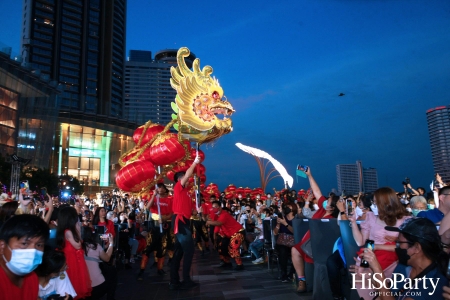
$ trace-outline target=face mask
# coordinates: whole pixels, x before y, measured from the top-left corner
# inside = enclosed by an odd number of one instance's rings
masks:
[[[89,206],[90,204],[89,200],[88,202],[87,200],[85,203],[86,206]]]
[[[399,261],[400,264],[407,265],[408,260],[411,258],[407,253],[407,249],[397,248],[395,248],[395,251],[398,257]]]
[[[242,195],[238,195],[238,198],[241,199],[242,199]]]
[[[266,214],[264,213],[261,214],[261,219],[265,219],[266,218]]]
[[[416,209],[412,209],[411,211],[414,216],[417,217],[418,213],[422,212],[420,211],[424,211],[425,210]]]
[[[260,199],[260,196],[257,196],[256,199]]]
[[[13,273],[18,276],[24,276],[30,273],[37,268],[38,265],[42,263],[43,252],[35,249],[16,249],[12,250],[8,245],[8,247],[11,251],[11,258],[9,262],[6,259],[4,255],[3,256],[7,268]]]
[[[142,211],[144,208],[144,203],[142,202],[139,203],[139,207]]]
[[[291,213],[291,209],[287,207],[287,208],[284,209],[284,214],[286,215],[290,213]]]
[[[329,200],[325,200],[323,203],[323,208],[326,209],[328,201]]]
[[[123,221],[125,220],[125,217],[124,216],[120,216],[120,220]]]
[[[117,223],[118,219],[117,217],[114,217],[113,220],[114,223]]]
[[[426,205],[428,206],[428,210],[429,208],[430,210],[435,208],[435,205],[431,204]]]
[[[213,213],[218,214],[219,210],[219,208],[213,208],[211,209]]]
[[[314,210],[319,210],[319,206],[317,204],[313,204]]]
[[[363,210],[358,206],[356,206],[355,211],[357,216],[360,217],[363,215]]]
[[[378,214],[378,209],[376,205],[374,204],[373,203],[370,207],[375,216],[379,215]]]

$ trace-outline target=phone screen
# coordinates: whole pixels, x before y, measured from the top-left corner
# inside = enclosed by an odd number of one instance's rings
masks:
[[[41,189],[41,195],[44,196],[46,195],[46,190],[45,189]]]
[[[352,204],[352,200],[346,200],[347,202],[347,214],[350,215],[352,214],[353,210]]]

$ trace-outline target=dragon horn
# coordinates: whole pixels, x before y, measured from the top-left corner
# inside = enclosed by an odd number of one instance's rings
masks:
[[[189,56],[190,55],[190,51],[187,47],[183,47],[178,50],[177,56],[178,68],[180,72],[179,73],[185,77],[187,77],[188,74],[192,73],[190,69],[187,66],[184,58]]]

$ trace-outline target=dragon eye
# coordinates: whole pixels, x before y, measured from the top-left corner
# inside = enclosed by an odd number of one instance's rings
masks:
[[[216,91],[215,90],[212,94],[212,96],[214,99],[218,99],[219,97],[219,93]]]

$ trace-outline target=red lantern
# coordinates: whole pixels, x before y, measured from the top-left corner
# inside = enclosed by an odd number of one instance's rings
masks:
[[[246,195],[242,195],[246,197],[248,195],[246,194],[251,194],[252,192],[252,190],[248,187],[247,186],[244,190],[244,194]]]
[[[236,189],[236,194],[239,194],[244,195],[245,192],[243,187],[240,187]]]
[[[150,149],[151,159],[155,164],[160,166],[174,163],[182,159],[185,155],[185,151],[183,146],[179,143],[177,135],[172,133],[167,133],[163,135],[156,138],[152,145]]]
[[[198,150],[198,154],[200,158],[200,163],[202,163],[204,161],[205,157],[205,155],[203,151],[202,150]],[[190,159],[193,160],[196,158],[196,149],[194,148],[193,147],[190,151]]]
[[[168,171],[166,174],[166,176],[169,180],[174,181],[174,178],[175,172],[171,171]]]
[[[236,186],[232,184],[230,184],[225,190],[225,192],[235,192],[236,190]]]
[[[149,142],[155,135],[163,131],[165,127],[161,125],[157,124],[154,123],[149,126],[144,134],[142,141],[140,146],[142,146]],[[137,145],[142,134],[145,126],[144,124],[136,129],[133,135],[133,139],[136,144]]]
[[[116,176],[116,183],[119,188],[125,191],[132,192],[139,192],[153,182],[156,172],[154,167],[152,163],[147,161],[136,161],[127,165],[120,169]]]

